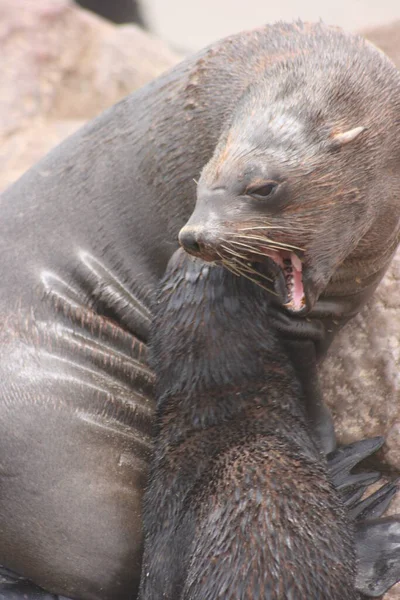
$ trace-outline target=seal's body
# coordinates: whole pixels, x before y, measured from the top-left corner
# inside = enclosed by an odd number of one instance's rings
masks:
[[[355,600],[353,532],[340,499],[329,480],[320,455],[308,432],[306,419],[302,409],[302,390],[291,364],[269,323],[266,293],[242,277],[236,277],[218,265],[211,268],[201,261],[180,256],[180,251],[171,261],[160,297],[152,342],[153,366],[157,376],[156,394],[157,402],[154,458],[144,504],[144,523],[146,538],[140,600],[192,600],[226,598],[281,600],[285,598],[299,598]]]
[[[332,458],[329,466],[314,442],[304,410],[304,392],[289,355],[270,323],[268,294],[258,286],[242,277],[234,276],[221,266],[210,266],[179,251],[171,259],[159,294],[151,341],[151,365],[156,375],[155,448],[144,503],[145,548],[139,600],[212,600],[220,598],[285,600],[305,598],[327,600],[355,600],[361,598],[360,589],[372,595],[387,588],[356,546],[361,530],[351,521],[354,516],[335,487],[334,482],[346,498],[360,497],[371,474],[349,475],[356,454],[350,447],[338,456],[340,468]],[[367,521],[365,512],[362,516],[363,547],[368,546],[381,574],[397,561],[389,560]],[[394,519],[382,539],[390,553],[398,543],[399,519]],[[400,564],[389,576],[392,585],[400,575]],[[348,471],[344,478],[336,476],[346,462]],[[359,443],[364,451],[377,441]],[[356,552],[358,557],[356,585]]]
[[[87,599],[128,598],[140,573],[141,537],[141,497],[147,469],[152,417],[152,376],[146,365],[146,343],[151,317],[151,295],[177,245],[177,234],[194,209],[198,176],[213,154],[219,139],[247,87],[279,63],[296,77],[297,64],[292,68],[292,58],[319,55],[321,69],[333,49],[337,68],[343,75],[340,91],[345,96],[346,76],[355,60],[362,61],[364,75],[353,82],[367,107],[362,81],[377,79],[369,97],[379,92],[381,129],[375,140],[368,138],[368,145],[383,148],[378,181],[375,169],[369,180],[380,189],[379,200],[385,219],[363,208],[358,217],[369,216],[352,244],[361,250],[371,240],[384,241],[385,248],[375,261],[356,261],[368,275],[359,284],[347,255],[341,254],[332,266],[329,235],[318,258],[319,273],[324,274],[324,261],[341,273],[327,295],[322,288],[307,320],[288,313],[289,333],[297,339],[307,339],[316,329],[324,339],[326,327],[319,316],[345,320],[354,313],[379,281],[395,246],[398,211],[394,199],[398,187],[397,148],[392,140],[398,123],[398,73],[387,59],[361,39],[322,26],[324,25],[278,25],[233,36],[191,58],[118,104],[68,139],[6,191],[1,198],[0,241],[2,280],[0,291],[0,478],[0,563],[56,593]],[[357,156],[363,133],[345,149]],[[373,123],[345,123],[345,128],[363,126],[374,132]],[[331,77],[326,77],[323,84],[329,88]],[[333,114],[330,128],[338,124]]]

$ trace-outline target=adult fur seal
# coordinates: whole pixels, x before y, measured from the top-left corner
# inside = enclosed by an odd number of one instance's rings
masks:
[[[57,148],[13,185],[1,198],[0,241],[2,280],[0,291],[0,445],[1,467],[0,522],[0,563],[55,593],[91,600],[129,597],[140,572],[141,537],[141,499],[151,445],[152,403],[152,376],[146,365],[146,342],[151,318],[149,299],[177,245],[177,234],[194,209],[198,174],[211,158],[238,105],[243,106],[248,88],[274,72],[271,87],[279,91],[292,128],[282,119],[282,153],[291,135],[303,158],[307,134],[313,156],[335,167],[335,203],[322,180],[313,179],[311,165],[298,165],[292,193],[294,205],[301,214],[300,187],[304,176],[304,202],[316,183],[321,204],[309,207],[308,220],[321,233],[318,247],[308,243],[311,225],[298,245],[305,250],[304,266],[312,261],[319,276],[309,304],[309,320],[288,315],[289,329],[301,339],[318,331],[325,335],[324,322],[318,318],[329,311],[343,321],[356,311],[383,274],[397,241],[398,204],[395,198],[399,184],[397,132],[400,76],[388,59],[362,39],[326,27],[300,24],[280,24],[233,36],[196,55],[105,112]],[[310,99],[304,110],[284,101],[297,74],[300,82],[310,86]],[[337,205],[353,204],[360,180],[364,181],[361,191],[375,190],[374,201],[360,197],[358,220],[356,207],[345,209],[337,225]],[[317,104],[319,85],[335,100],[331,112]],[[339,267],[339,259],[346,268],[326,293],[321,282]],[[216,230],[221,232],[222,212],[215,212]],[[346,215],[355,224],[349,239]],[[240,199],[230,210],[244,212]],[[250,109],[248,119],[262,119]],[[310,124],[303,133],[301,125],[307,117]],[[357,249],[357,277],[353,258]],[[333,251],[338,264],[330,263]],[[369,128],[356,136],[359,127]],[[274,136],[280,135],[275,122]]]
[[[153,328],[151,361],[156,377],[156,402],[155,452],[144,502],[144,525],[146,538],[139,600],[215,600],[219,598],[285,600],[295,599],[354,600],[362,596],[356,592],[354,530],[344,503],[329,477],[327,466],[313,440],[303,407],[303,391],[290,359],[269,321],[267,294],[253,283],[233,275],[219,266],[209,267],[202,261],[185,257],[182,250],[172,257],[160,294]],[[384,573],[388,565],[383,551],[374,557]],[[372,555],[373,538],[363,540]],[[392,538],[388,528],[386,546],[392,550]],[[395,580],[400,576],[400,565],[398,561]],[[360,529],[372,531],[364,521]],[[396,529],[400,531],[399,520],[393,519]]]
[[[323,356],[337,330],[356,314],[375,289],[385,271],[398,245],[400,228],[399,125],[395,125],[388,135],[387,126],[400,111],[398,77],[389,78],[385,68],[381,71],[382,54],[364,49],[352,38],[347,38],[340,47],[335,33],[324,37],[322,52],[301,43],[294,57],[278,60],[244,91],[225,120],[214,154],[202,172],[198,184],[196,207],[189,221],[179,234],[180,242],[188,252],[210,261],[222,261],[227,268],[274,288],[278,303],[276,324],[288,341],[287,346],[305,383],[316,381],[316,373],[309,373],[308,364],[313,364],[313,355]],[[309,389],[309,414],[324,448],[328,451],[333,447],[333,429],[317,388]],[[254,265],[261,262],[270,263],[269,277],[260,278]],[[309,344],[299,343],[301,338],[310,340]],[[311,319],[297,319],[298,314]]]

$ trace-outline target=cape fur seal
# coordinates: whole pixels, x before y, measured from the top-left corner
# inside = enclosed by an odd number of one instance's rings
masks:
[[[289,186],[293,205],[275,204],[279,224],[290,209],[296,230],[274,239],[306,249],[299,258],[309,281],[307,320],[280,308],[276,311],[291,336],[298,339],[308,381],[316,340],[321,348],[335,320],[340,325],[355,313],[380,280],[397,243],[399,181],[397,139],[400,76],[388,59],[362,39],[321,25],[277,24],[232,36],[197,54],[102,114],[54,150],[3,194],[1,199],[0,242],[2,265],[0,347],[0,444],[2,492],[0,496],[0,563],[55,593],[91,600],[129,598],[141,571],[141,500],[151,446],[152,404],[152,373],[148,370],[145,345],[151,321],[150,297],[176,247],[178,233],[194,209],[199,173],[226,140],[218,141],[240,106],[249,120],[261,118],[243,105],[250,86],[281,70],[287,79],[269,79],[284,109],[296,114],[296,102],[286,101],[298,73],[300,89],[312,71],[307,131],[291,116],[292,129],[282,122],[281,156],[286,157],[288,139],[293,133],[293,148],[310,136],[310,151],[322,153],[324,165],[344,166],[343,190],[337,178],[318,181],[318,194],[312,194],[313,176],[302,162]],[[337,111],[318,106],[318,84],[337,102]],[[300,218],[302,201],[320,234],[315,240]],[[329,421],[317,408],[315,422],[322,430]],[[243,204],[240,199],[229,211],[239,211],[243,222]],[[269,178],[288,177],[286,170],[267,174]],[[354,160],[350,188],[346,164]],[[220,209],[214,222],[220,232],[223,213]],[[280,112],[272,132],[276,144]],[[362,192],[376,190],[365,202],[358,186]],[[346,107],[354,102],[358,112]]]
[[[179,250],[172,258],[160,292],[154,321],[151,348],[151,364],[156,375],[155,451],[144,501],[145,548],[139,600],[215,600],[219,598],[247,600],[285,600],[298,599],[351,600],[384,592],[400,578],[400,561],[396,561],[400,538],[400,519],[382,520],[386,529],[385,551],[382,545],[382,528],[376,538],[376,521],[368,522],[365,510],[377,501],[375,496],[355,506],[372,474],[349,475],[355,455],[339,453],[331,462],[331,471],[313,440],[304,410],[303,390],[284,345],[272,328],[269,318],[268,295],[258,286],[242,277],[236,277],[220,266],[210,267],[200,260],[190,258]],[[365,563],[364,546],[379,568],[375,570]],[[377,440],[360,443],[359,450],[370,452]],[[362,520],[354,527],[353,518],[362,514]],[[358,572],[356,578],[356,553],[358,557]],[[348,469],[343,479],[345,463]],[[334,487],[335,482],[343,496]]]
[[[318,358],[325,353],[336,331],[360,309],[378,285],[398,245],[400,221],[399,132],[399,74],[381,52],[357,38],[345,36],[339,44],[336,31],[325,31],[314,45],[300,42],[293,55],[279,60],[249,85],[226,118],[213,156],[202,171],[198,184],[196,207],[189,221],[179,234],[180,241],[187,251],[206,260],[221,261],[234,272],[257,279],[276,293],[279,308],[276,313],[276,325],[288,340],[287,344],[305,385],[316,380],[316,373],[308,371],[315,351]],[[308,393],[309,415],[324,449],[329,452],[334,446],[333,429],[315,385]],[[255,266],[259,262],[269,264],[269,277],[260,277]],[[314,340],[314,344],[298,343],[302,339]]]

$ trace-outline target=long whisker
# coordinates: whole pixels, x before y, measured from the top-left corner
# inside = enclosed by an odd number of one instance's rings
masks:
[[[268,255],[264,254],[266,253],[259,250],[255,247],[251,245],[236,241],[237,240],[230,240],[230,243],[235,246],[240,246],[250,251],[255,254],[265,257]]]
[[[235,252],[227,245],[221,244],[221,248],[222,248],[231,255],[237,256],[241,259],[239,263],[241,269],[253,274],[264,279],[269,282],[273,283],[273,279],[272,279],[265,275],[255,270],[248,261],[247,257]],[[266,255],[254,250],[254,253],[259,254],[264,257]],[[237,260],[233,259],[236,265],[239,264]],[[250,251],[253,251],[253,248],[249,247]],[[226,241],[228,240],[223,240]]]
[[[290,228],[291,227],[279,226],[254,226],[252,227],[240,228],[236,230],[239,231],[243,231],[262,230],[278,230],[285,229],[289,230]]]
[[[224,267],[228,270],[235,275],[240,277],[241,275],[242,274],[233,267],[231,262],[224,259],[221,259],[221,261]]]
[[[270,247],[275,246],[275,247],[279,247],[283,249],[292,249],[302,251],[304,251],[304,249],[300,247],[289,244],[268,239],[261,236],[254,236],[248,235],[240,236],[240,235],[235,237],[238,237],[241,239],[249,239],[262,242]]]
[[[260,236],[256,235],[251,235],[245,234],[247,235],[243,235],[231,236],[233,237],[237,237],[240,239],[244,239],[251,240],[260,241],[267,244],[278,246],[284,248],[291,248],[299,250],[302,250],[302,248],[283,242],[281,242],[274,240],[270,239],[267,237]]]
[[[263,256],[267,256],[265,250],[273,250],[279,252],[279,251],[283,251],[292,252],[292,247],[278,246],[268,242],[268,239],[263,245],[264,252],[260,252]],[[230,240],[231,244],[235,244],[240,243],[235,240]],[[255,247],[250,244],[249,245],[250,249]]]
[[[272,279],[261,273],[245,265],[244,266],[241,262],[240,267],[240,269],[245,272],[253,274],[261,278],[270,283],[273,283],[273,279]]]
[[[237,240],[231,239],[229,240],[232,245],[239,245],[246,248],[256,254],[266,257],[267,255],[266,253],[261,251],[251,244],[245,244],[242,242],[238,242]],[[271,244],[266,243],[264,246],[266,250],[274,250],[278,251],[282,250],[282,246],[275,246]],[[244,237],[240,239],[247,239]]]
[[[223,258],[220,254],[222,264],[230,271],[237,276],[241,277],[243,274],[236,260],[234,259],[230,260],[226,258]]]
[[[269,282],[269,283],[273,283],[273,279],[272,279],[261,273],[252,268],[250,264],[239,261],[233,258],[232,261],[229,261],[231,268],[232,272],[246,277],[255,283],[257,283],[266,289],[272,294],[277,295],[273,291],[266,287],[261,285],[259,281],[253,278],[248,275],[250,273]],[[227,253],[231,253],[231,249],[228,247],[221,244],[221,247],[225,249]],[[221,257],[223,263],[226,265],[227,260],[219,253]]]
[[[224,245],[225,244],[220,244],[221,247],[229,253],[234,255],[243,260],[247,260],[247,258],[239,253]]]
[[[261,283],[256,279],[250,276],[247,272],[243,271],[240,267],[237,267],[238,272],[239,270],[240,275],[251,281],[258,286],[265,290],[269,293],[273,295],[278,296],[275,292]]]
[[[293,230],[293,226],[272,226],[266,225],[264,220],[261,220],[262,225],[258,225],[256,224],[252,226],[250,225],[244,228],[237,228],[236,231],[244,231],[261,230],[259,231],[266,230],[286,230],[290,231]],[[314,228],[310,228],[308,223],[306,227],[307,232],[314,232],[317,230]],[[320,207],[311,213],[313,214],[319,210],[320,210]],[[254,222],[257,223],[257,221]]]
[[[269,221],[266,221],[264,217],[254,217],[249,218],[249,220],[245,228],[236,229],[236,231],[244,231],[248,230],[251,231],[252,229],[267,230],[269,229],[274,230],[280,230],[278,229],[287,230],[293,230],[293,226],[275,225],[269,225]],[[308,224],[306,228],[307,232],[315,232],[317,229],[310,228]],[[317,210],[312,211],[312,215],[320,209],[320,203]],[[251,225],[252,222],[255,225]]]

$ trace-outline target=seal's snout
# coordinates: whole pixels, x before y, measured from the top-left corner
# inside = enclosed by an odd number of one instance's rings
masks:
[[[205,227],[191,225],[187,223],[181,230],[178,237],[180,244],[186,252],[197,257],[199,257],[206,261],[213,261],[219,258],[216,252],[210,236]]]
[[[198,229],[190,226],[186,226],[181,229],[178,237],[180,245],[184,248],[185,251],[191,254],[197,255],[201,255],[201,241],[199,241],[200,237]]]

